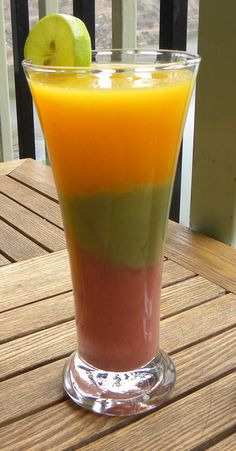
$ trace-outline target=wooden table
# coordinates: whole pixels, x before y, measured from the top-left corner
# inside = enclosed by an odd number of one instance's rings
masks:
[[[62,386],[62,371],[66,358],[76,347],[73,301],[67,255],[60,214],[50,168],[30,160],[0,164],[0,381],[0,450],[47,450],[51,449],[122,450],[186,450],[193,449],[236,450],[236,281],[236,251],[218,242],[170,222],[165,254],[161,315],[161,346],[172,356],[177,368],[177,382],[172,396],[159,409],[142,417],[121,418],[100,416],[76,407],[66,398]]]

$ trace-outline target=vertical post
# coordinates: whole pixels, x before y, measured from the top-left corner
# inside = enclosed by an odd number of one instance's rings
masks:
[[[11,0],[11,14],[12,26],[13,44],[14,66],[15,82],[16,96],[17,116],[18,132],[19,152],[20,158],[26,158],[28,157],[35,158],[34,122],[33,121],[33,107],[31,95],[25,77],[21,63],[24,58],[24,45],[29,32],[28,4],[27,0]]]
[[[194,156],[190,223],[193,228],[211,236],[236,248],[236,102],[235,76],[236,72],[236,60],[235,56],[236,38],[235,30],[236,16],[235,0],[228,0],[223,6],[221,0],[200,1],[199,19],[199,53],[202,58],[197,87]]]
[[[92,48],[95,49],[95,0],[73,0],[73,15],[77,17],[84,21],[88,29],[91,38]]]
[[[5,42],[5,34],[4,13],[3,0],[0,0],[0,90],[1,94],[0,109],[0,161],[4,161],[13,159],[12,139],[11,134],[11,120],[10,111],[9,90],[8,81],[7,66],[7,62]]]
[[[136,48],[137,42],[136,38],[137,18],[137,0],[122,0],[118,1],[116,0],[112,0],[112,47],[117,49],[124,48]]]
[[[188,0],[160,0],[160,33],[159,42],[160,48],[165,49],[186,50],[187,29]],[[179,157],[174,186],[170,211],[170,218],[176,221],[179,221],[180,207],[181,180],[182,174],[182,148]]]
[[[38,0],[38,4],[39,18],[41,18],[46,15],[59,12],[58,11],[58,0]]]
[[[58,11],[58,0],[38,0],[38,5],[39,19],[40,19],[46,15],[59,12]],[[46,146],[46,143],[45,146],[45,161],[48,166],[50,163]],[[37,114],[37,112],[34,113]]]
[[[187,26],[188,0],[160,0],[160,38],[159,42],[162,49],[186,50]]]

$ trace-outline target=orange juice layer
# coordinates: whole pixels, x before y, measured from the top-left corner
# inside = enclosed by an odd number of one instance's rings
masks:
[[[104,77],[99,72],[92,74],[42,74],[38,73],[30,75],[30,86],[37,106],[48,147],[58,189],[63,195],[70,196],[82,195],[108,189],[117,191],[131,189],[137,185],[165,183],[170,182],[174,174],[186,111],[193,84],[192,74],[186,69],[184,70],[153,72],[144,72],[138,75],[128,70],[124,73],[113,74],[109,69]]]

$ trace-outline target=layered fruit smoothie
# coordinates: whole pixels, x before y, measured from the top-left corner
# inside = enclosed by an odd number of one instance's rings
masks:
[[[121,71],[115,72],[110,64],[102,74],[97,70],[72,73],[33,73],[30,77],[30,85],[37,107],[46,139],[61,204],[70,258],[75,300],[79,355],[92,366],[112,371],[128,371],[144,365],[159,352],[159,320],[161,280],[164,242],[174,175],[185,116],[193,82],[192,73],[186,69],[156,71],[132,69],[121,64]]]

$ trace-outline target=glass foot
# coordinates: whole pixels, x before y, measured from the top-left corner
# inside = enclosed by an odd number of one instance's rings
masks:
[[[81,359],[76,352],[71,355],[66,363],[64,371],[64,387],[66,392],[73,401],[80,406],[101,414],[122,416],[139,414],[157,407],[171,391],[175,382],[175,368],[173,363],[169,356],[163,351],[159,351],[158,355],[146,365],[140,368],[131,371],[123,372],[115,372],[99,370]]]

